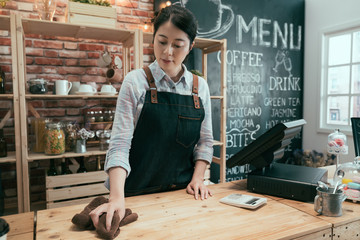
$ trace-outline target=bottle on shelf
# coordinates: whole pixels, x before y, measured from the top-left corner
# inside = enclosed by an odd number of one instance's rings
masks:
[[[72,174],[71,170],[69,169],[68,160],[66,159],[62,159],[61,166],[61,174],[64,175],[68,174]]]
[[[50,159],[50,167],[47,172],[47,175],[50,176],[54,176],[58,175],[57,172],[55,165],[55,161],[54,159]]]
[[[4,137],[4,134],[3,129],[0,129],[0,157],[7,157],[7,145],[6,141]]]
[[[5,94],[5,73],[1,68],[0,66],[0,94]]]
[[[77,171],[77,173],[83,173],[87,172],[87,170],[84,163],[84,159],[82,157],[80,160],[80,165]]]
[[[99,155],[97,158],[97,171],[100,171],[102,169],[101,166],[101,159]]]

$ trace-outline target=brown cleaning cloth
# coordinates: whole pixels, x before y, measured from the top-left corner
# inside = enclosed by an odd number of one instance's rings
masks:
[[[124,218],[120,221],[119,215],[115,214],[112,220],[110,232],[106,230],[106,214],[102,214],[99,219],[99,223],[96,231],[101,238],[108,239],[113,239],[119,235],[120,231],[120,227],[135,221],[137,220],[138,216],[136,213],[132,213],[131,209],[126,209]],[[94,209],[100,205],[109,201],[104,197],[101,196],[94,199],[85,207],[81,213],[75,215],[72,219],[72,223],[84,230],[90,230],[95,229],[91,219],[89,213]]]

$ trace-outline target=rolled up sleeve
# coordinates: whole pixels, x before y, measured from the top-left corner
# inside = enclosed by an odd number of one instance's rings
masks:
[[[201,126],[200,138],[197,144],[194,149],[194,161],[199,160],[204,160],[210,163],[212,162],[213,152],[213,137],[212,126],[211,105],[210,94],[208,86],[205,80],[199,77],[199,94],[204,107],[205,112],[205,116]]]
[[[121,87],[117,101],[114,119],[109,147],[108,151],[107,151],[104,169],[107,173],[110,168],[117,167],[122,167],[127,171],[127,175],[129,175],[131,168],[129,162],[129,153],[134,130],[134,117],[136,113],[137,99],[133,84],[131,80],[134,74],[129,73],[125,78]]]

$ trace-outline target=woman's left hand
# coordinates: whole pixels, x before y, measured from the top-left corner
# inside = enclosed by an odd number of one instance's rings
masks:
[[[196,180],[192,179],[190,183],[188,185],[186,189],[187,193],[193,195],[195,195],[194,196],[196,200],[199,199],[199,192],[201,200],[207,199],[209,196],[213,196],[211,192],[204,183],[202,179]]]

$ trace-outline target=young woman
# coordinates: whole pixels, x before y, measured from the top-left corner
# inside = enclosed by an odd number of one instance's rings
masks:
[[[195,199],[205,199],[212,195],[210,190],[203,183],[205,169],[212,159],[213,145],[210,96],[207,83],[204,79],[191,74],[186,68],[183,62],[193,47],[197,29],[196,19],[190,11],[179,6],[173,5],[161,10],[154,20],[154,52],[156,61],[147,67],[130,72],[125,78],[118,97],[115,116],[110,144],[106,159],[105,169],[110,176],[106,184],[110,191],[109,203],[100,206],[91,212],[93,223],[97,225],[99,217],[102,213],[107,213],[106,224],[109,230],[113,214],[119,214],[122,219],[125,211],[125,196],[130,196],[186,188],[187,193],[194,195]]]

